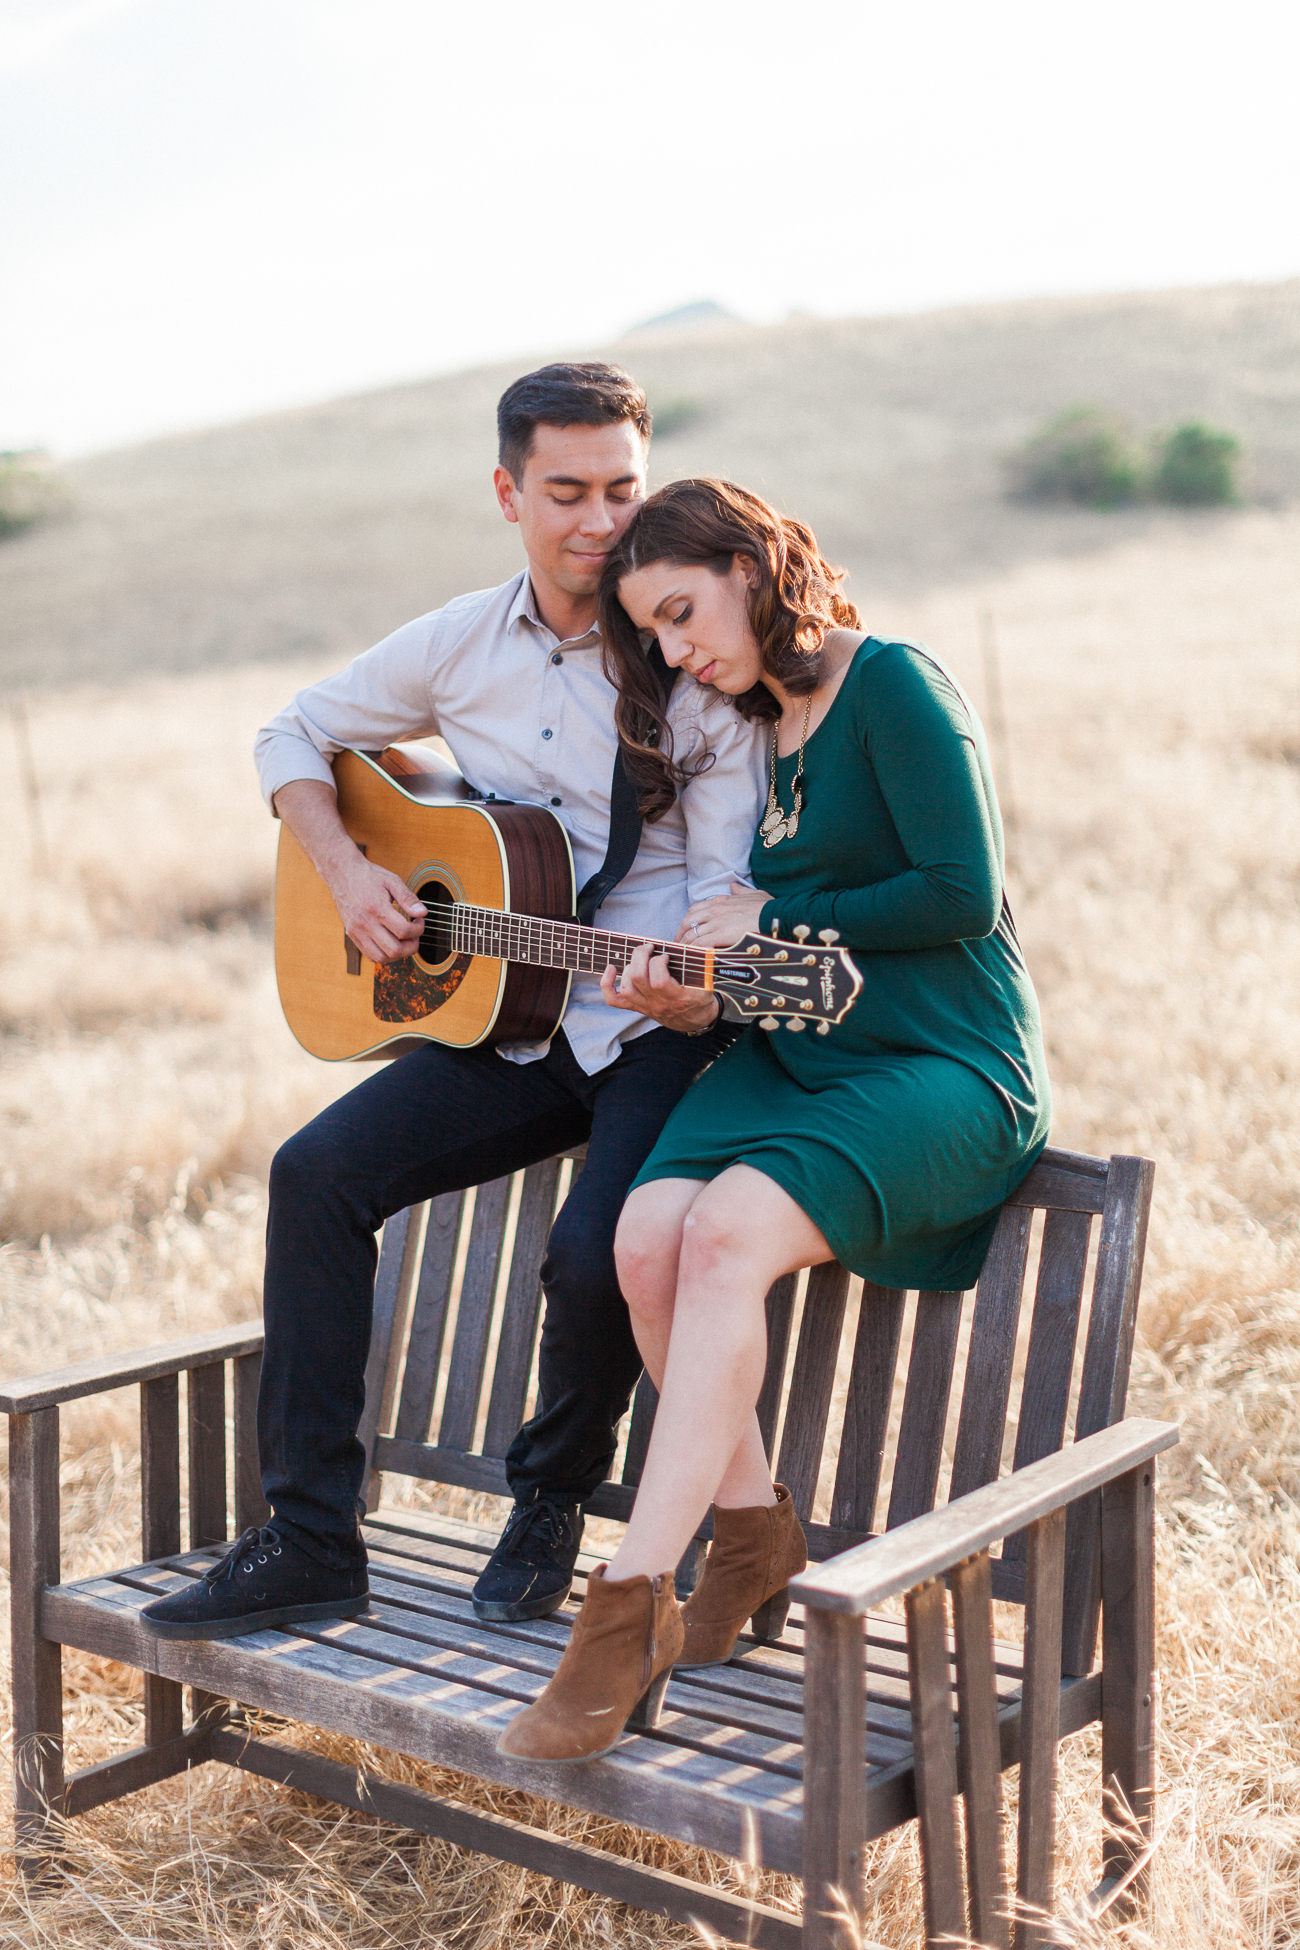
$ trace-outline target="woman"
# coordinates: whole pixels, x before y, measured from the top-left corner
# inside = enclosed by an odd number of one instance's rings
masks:
[[[723,949],[745,934],[836,940],[853,951],[864,985],[851,1013],[826,1035],[748,1030],[685,1094],[636,1181],[621,1218],[615,1253],[637,1341],[661,1399],[634,1509],[621,1546],[603,1574],[596,1572],[559,1669],[543,1694],[505,1729],[501,1751],[540,1760],[581,1760],[609,1750],[627,1724],[653,1724],[672,1665],[724,1662],[748,1617],[762,1638],[780,1634],[787,1584],[807,1559],[789,1494],[772,1481],[755,1414],[766,1359],[765,1293],[781,1274],[834,1258],[881,1286],[958,1290],[975,1284],[1000,1208],[1047,1143],[1050,1103],[1038,1010],[1002,890],[1002,834],[983,731],[960,687],[923,648],[866,635],[809,531],[728,482],[688,479],[647,500],[607,561],[600,615],[608,668],[620,691],[618,719],[647,819],[663,813],[683,782],[644,647],[656,637],[667,662],[772,726],[769,804],[750,855],[756,886],[692,906],[677,938]],[[674,986],[664,962],[641,951],[620,979],[605,971],[606,1000],[630,1009]],[[711,1501],[715,1536],[700,1584],[679,1615],[671,1575]]]

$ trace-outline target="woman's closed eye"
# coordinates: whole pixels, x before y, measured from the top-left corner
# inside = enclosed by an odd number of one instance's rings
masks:
[[[692,615],[692,605],[687,604],[677,616],[670,617],[669,620],[675,628],[682,628]]]

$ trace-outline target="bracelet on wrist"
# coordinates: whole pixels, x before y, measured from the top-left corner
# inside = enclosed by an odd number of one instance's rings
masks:
[[[683,1033],[691,1037],[703,1035],[715,1027],[721,1018],[722,1012],[721,999],[714,994],[715,1012],[709,1022],[698,1028],[687,1029]]]

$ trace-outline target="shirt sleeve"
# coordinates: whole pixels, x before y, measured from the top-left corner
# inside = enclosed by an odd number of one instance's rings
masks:
[[[680,798],[686,825],[687,904],[730,892],[733,879],[751,887],[750,852],[766,792],[763,745],[759,728],[744,721],[728,700],[709,694],[701,699],[695,733],[705,741],[714,761],[688,781]],[[694,682],[684,677],[678,683]]]
[[[806,923],[815,937],[821,929],[837,929],[842,946],[865,950],[917,950],[990,934],[997,925],[1002,903],[1001,827],[991,783],[980,760],[970,708],[947,674],[920,653],[908,649],[892,661],[885,684],[873,690],[869,709],[862,709],[861,741],[894,824],[907,866],[894,875],[867,885],[782,897],[764,905],[760,930],[788,938],[795,925]]]
[[[334,784],[330,760],[345,748],[377,749],[398,739],[419,739],[440,731],[431,690],[439,611],[405,625],[355,659],[341,671],[297,693],[290,704],[260,730],[253,748],[261,789],[269,807],[278,789],[299,778]]]

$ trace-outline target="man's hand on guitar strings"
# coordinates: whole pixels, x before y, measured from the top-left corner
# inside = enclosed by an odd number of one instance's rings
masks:
[[[713,1025],[720,1013],[719,1000],[712,991],[679,985],[670,974],[664,955],[652,956],[648,945],[637,948],[621,974],[610,964],[601,977],[602,996],[610,1006],[651,1017],[662,1025],[686,1033],[696,1033]]]
[[[391,962],[410,956],[418,948],[427,910],[398,875],[368,861],[358,851],[354,862],[330,880],[330,888],[347,934],[367,959],[379,963]]]

